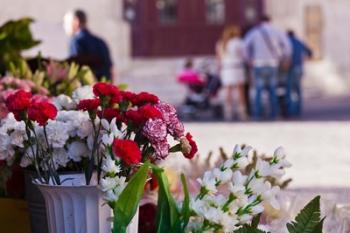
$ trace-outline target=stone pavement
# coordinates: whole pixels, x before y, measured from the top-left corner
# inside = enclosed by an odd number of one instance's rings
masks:
[[[314,84],[318,80],[306,77],[304,86],[305,98],[305,113],[302,119],[290,121],[268,122],[225,123],[215,122],[200,123],[196,122],[185,124],[187,130],[192,132],[199,145],[201,156],[204,160],[209,150],[217,151],[220,145],[228,151],[232,150],[234,144],[249,144],[262,153],[273,153],[274,149],[279,146],[285,147],[289,160],[293,163],[293,167],[287,171],[288,176],[293,178],[292,187],[350,187],[350,96],[328,96],[319,86],[315,88]],[[153,92],[158,95],[164,100],[174,104],[179,104],[185,96],[185,89],[174,81],[176,73],[181,67],[183,63],[183,58],[161,59],[148,61],[136,60],[130,70],[122,74],[119,82],[124,82],[129,84],[131,90],[139,91],[143,90]],[[169,162],[181,167],[181,160],[174,158]]]
[[[198,143],[201,156],[205,159],[208,151],[215,151],[218,155],[218,147],[222,146],[227,152],[232,150],[235,144],[247,144],[253,146],[258,152],[262,153],[271,154],[279,146],[283,146],[287,153],[288,159],[294,166],[287,170],[287,177],[293,178],[292,187],[350,187],[350,122],[277,122],[275,123],[188,123],[185,124],[186,129],[191,132]]]

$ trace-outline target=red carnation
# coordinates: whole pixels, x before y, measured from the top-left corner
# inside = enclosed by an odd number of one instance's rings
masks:
[[[198,151],[198,148],[196,143],[193,139],[191,134],[189,133],[187,133],[186,136],[181,139],[182,149],[183,147],[183,153],[186,158],[191,159],[195,156]],[[190,148],[188,147],[189,145],[190,147]]]
[[[9,111],[14,113],[15,112],[19,112],[26,111],[30,105],[31,104],[31,100],[32,94],[23,90],[19,90],[9,95],[6,100],[6,105]]]
[[[117,118],[116,119],[121,121],[123,118],[118,109],[108,108],[107,108],[103,110],[103,113],[102,111],[98,111],[97,114],[100,118],[103,118],[109,120],[107,121],[111,121],[113,118]]]
[[[130,140],[125,140],[115,139],[112,146],[113,152],[115,156],[121,158],[124,163],[128,165],[132,165],[137,164],[141,162],[141,152],[139,146],[134,141]]]
[[[77,106],[77,109],[80,110],[87,111],[96,110],[100,105],[100,100],[98,99],[83,99],[82,101],[81,99]]]
[[[28,110],[28,118],[33,121],[35,121],[40,125],[42,126],[46,124],[49,119],[54,120],[57,114],[57,110],[55,106],[52,104],[48,102],[34,102],[36,103],[32,103],[32,104]]]
[[[160,111],[155,107],[151,105],[145,105],[141,107],[140,106],[139,110],[138,110],[143,117],[145,122],[146,121],[149,119],[153,119],[160,118],[161,120],[162,116],[162,115]]]
[[[133,104],[135,104],[137,95],[135,93],[127,91],[121,91],[121,95],[122,95],[124,101],[128,101],[132,103]]]
[[[102,82],[98,82],[100,83],[96,83],[93,87],[93,92],[96,96],[100,97],[101,96],[108,96],[112,97],[118,95],[120,95],[119,89],[115,86],[111,84]]]
[[[146,92],[142,92],[138,94],[137,94],[136,98],[135,96],[134,104],[139,106],[147,104],[157,104],[159,102],[159,98],[155,95]]]
[[[135,126],[138,126],[144,123],[145,122],[143,117],[140,113],[139,111],[133,110],[128,110],[125,114],[126,118],[124,119],[126,124],[127,123],[129,122],[127,121],[131,121]]]

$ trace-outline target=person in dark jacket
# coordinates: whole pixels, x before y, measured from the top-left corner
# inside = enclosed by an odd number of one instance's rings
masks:
[[[310,48],[304,43],[299,39],[295,35],[294,31],[290,30],[288,32],[288,37],[292,46],[292,50],[291,63],[287,81],[287,90],[286,97],[288,111],[288,115],[293,117],[301,115],[302,111],[302,91],[301,82],[303,74],[303,67],[305,58],[307,57],[312,58],[312,52]]]
[[[113,72],[112,73],[113,66],[108,47],[104,40],[96,36],[89,31],[87,27],[87,17],[84,11],[80,10],[75,10],[75,11],[67,13],[64,18],[64,25],[66,33],[70,36],[69,51],[69,61],[74,61],[79,64],[86,65],[90,66],[97,79],[101,80],[103,77],[111,81]]]

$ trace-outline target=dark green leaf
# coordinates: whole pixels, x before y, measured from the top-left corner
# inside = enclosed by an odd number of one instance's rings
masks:
[[[181,233],[181,227],[179,218],[181,217],[177,209],[175,200],[170,193],[169,189],[169,185],[167,177],[164,174],[163,170],[154,166],[153,167],[153,173],[157,178],[159,186],[158,197],[157,217],[156,219],[157,233]]]
[[[190,198],[187,184],[186,179],[184,174],[181,174],[181,178],[183,189],[184,195],[184,199],[182,207],[182,228],[184,230],[188,224],[191,216],[190,203]]]
[[[139,205],[139,203],[144,191],[144,188],[148,175],[150,164],[151,163],[147,162],[141,166],[139,170],[134,174],[123,191],[120,195],[114,206],[114,222],[113,233],[125,233],[128,226],[135,214]]]
[[[248,226],[244,226],[238,230],[237,230],[232,233],[269,233],[258,229],[255,227]]]
[[[252,221],[251,226],[251,227],[256,228],[257,228],[260,222],[261,214],[260,214],[256,216],[255,216]]]
[[[303,210],[298,214],[294,222],[287,224],[287,226],[289,233],[322,233],[322,226],[323,220],[320,219],[321,214],[320,211],[320,196],[318,196],[315,198],[305,206]]]

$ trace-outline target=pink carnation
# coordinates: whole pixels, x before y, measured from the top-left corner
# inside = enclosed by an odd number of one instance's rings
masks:
[[[171,135],[176,138],[180,138],[184,136],[184,126],[181,121],[176,117],[178,116],[174,116],[170,118],[168,124],[168,130],[170,134]]]
[[[152,145],[155,151],[155,155],[156,159],[160,160],[161,159],[165,159],[169,154],[170,145],[168,144],[166,140],[162,140],[164,141],[158,141],[157,143],[153,144]]]
[[[166,124],[169,124],[171,119],[171,118],[176,117],[176,111],[175,107],[170,104],[162,102],[158,103],[160,104],[155,105],[155,106],[161,113]]]
[[[160,119],[153,119],[155,120],[149,119],[145,124],[142,132],[144,136],[150,140],[152,144],[154,144],[158,142],[166,140],[167,132],[167,127],[164,121]]]

